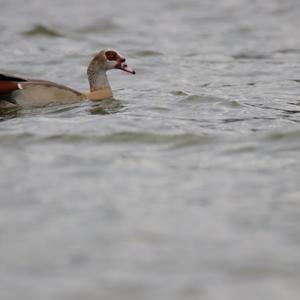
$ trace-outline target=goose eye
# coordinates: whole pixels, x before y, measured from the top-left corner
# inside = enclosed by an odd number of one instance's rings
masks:
[[[105,54],[108,60],[112,61],[117,60],[117,56],[118,57],[116,52],[112,51],[107,51]]]

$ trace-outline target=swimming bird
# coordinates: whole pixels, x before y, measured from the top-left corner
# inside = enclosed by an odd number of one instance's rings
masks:
[[[89,93],[82,93],[68,87],[59,84],[44,80],[28,79],[8,74],[0,73],[0,107],[9,103],[18,106],[24,107],[45,106],[53,104],[63,104],[74,103],[85,100],[102,100],[112,97],[112,90],[109,83],[106,72],[113,69],[118,69],[135,75],[135,71],[126,64],[126,59],[117,51],[113,49],[104,49],[94,56],[90,62],[87,69],[87,73],[90,89]]]

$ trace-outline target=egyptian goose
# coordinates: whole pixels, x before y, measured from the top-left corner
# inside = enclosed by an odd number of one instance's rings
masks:
[[[84,100],[100,100],[112,97],[112,91],[108,81],[106,71],[113,69],[119,69],[135,75],[135,71],[130,68],[125,62],[125,58],[115,50],[111,49],[106,49],[101,51],[92,59],[87,68],[87,72],[90,88],[90,92],[86,93],[82,93],[62,85],[48,81],[23,78],[4,74],[0,74],[0,106],[8,102],[22,107],[45,106],[51,104],[65,104],[78,102]]]

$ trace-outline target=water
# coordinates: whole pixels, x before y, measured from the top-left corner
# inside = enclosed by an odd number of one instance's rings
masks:
[[[94,53],[107,46],[115,48],[128,58],[128,63],[138,71],[134,77],[114,70],[109,75],[115,99],[94,103],[5,112],[0,115],[0,187],[1,191],[0,212],[0,293],[3,300],[29,299],[33,300],[166,299],[264,299],[300,299],[300,187],[299,183],[300,137],[300,78],[299,1],[194,0],[128,1],[51,1],[29,0],[24,4],[11,0],[1,2],[1,70],[62,83],[83,91],[88,89],[85,72],[87,64]]]

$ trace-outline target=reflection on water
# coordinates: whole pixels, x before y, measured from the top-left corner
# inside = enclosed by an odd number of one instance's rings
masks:
[[[0,121],[4,121],[12,118],[21,117],[26,117],[45,114],[48,115],[53,115],[61,117],[73,117],[83,112],[84,114],[87,112],[92,115],[107,115],[117,113],[127,108],[123,101],[114,99],[107,99],[109,100],[96,101],[92,102],[90,101],[86,101],[78,103],[71,105],[49,105],[44,107],[32,108],[28,108],[14,107],[4,108],[0,109]]]
[[[124,103],[124,102],[114,99],[108,99],[110,100],[101,101],[92,105],[90,109],[88,110],[91,115],[104,115],[117,113],[124,110],[126,107]]]
[[[21,114],[19,114],[20,109],[16,107],[11,107],[9,108],[0,108],[0,122],[3,121],[17,117]]]

